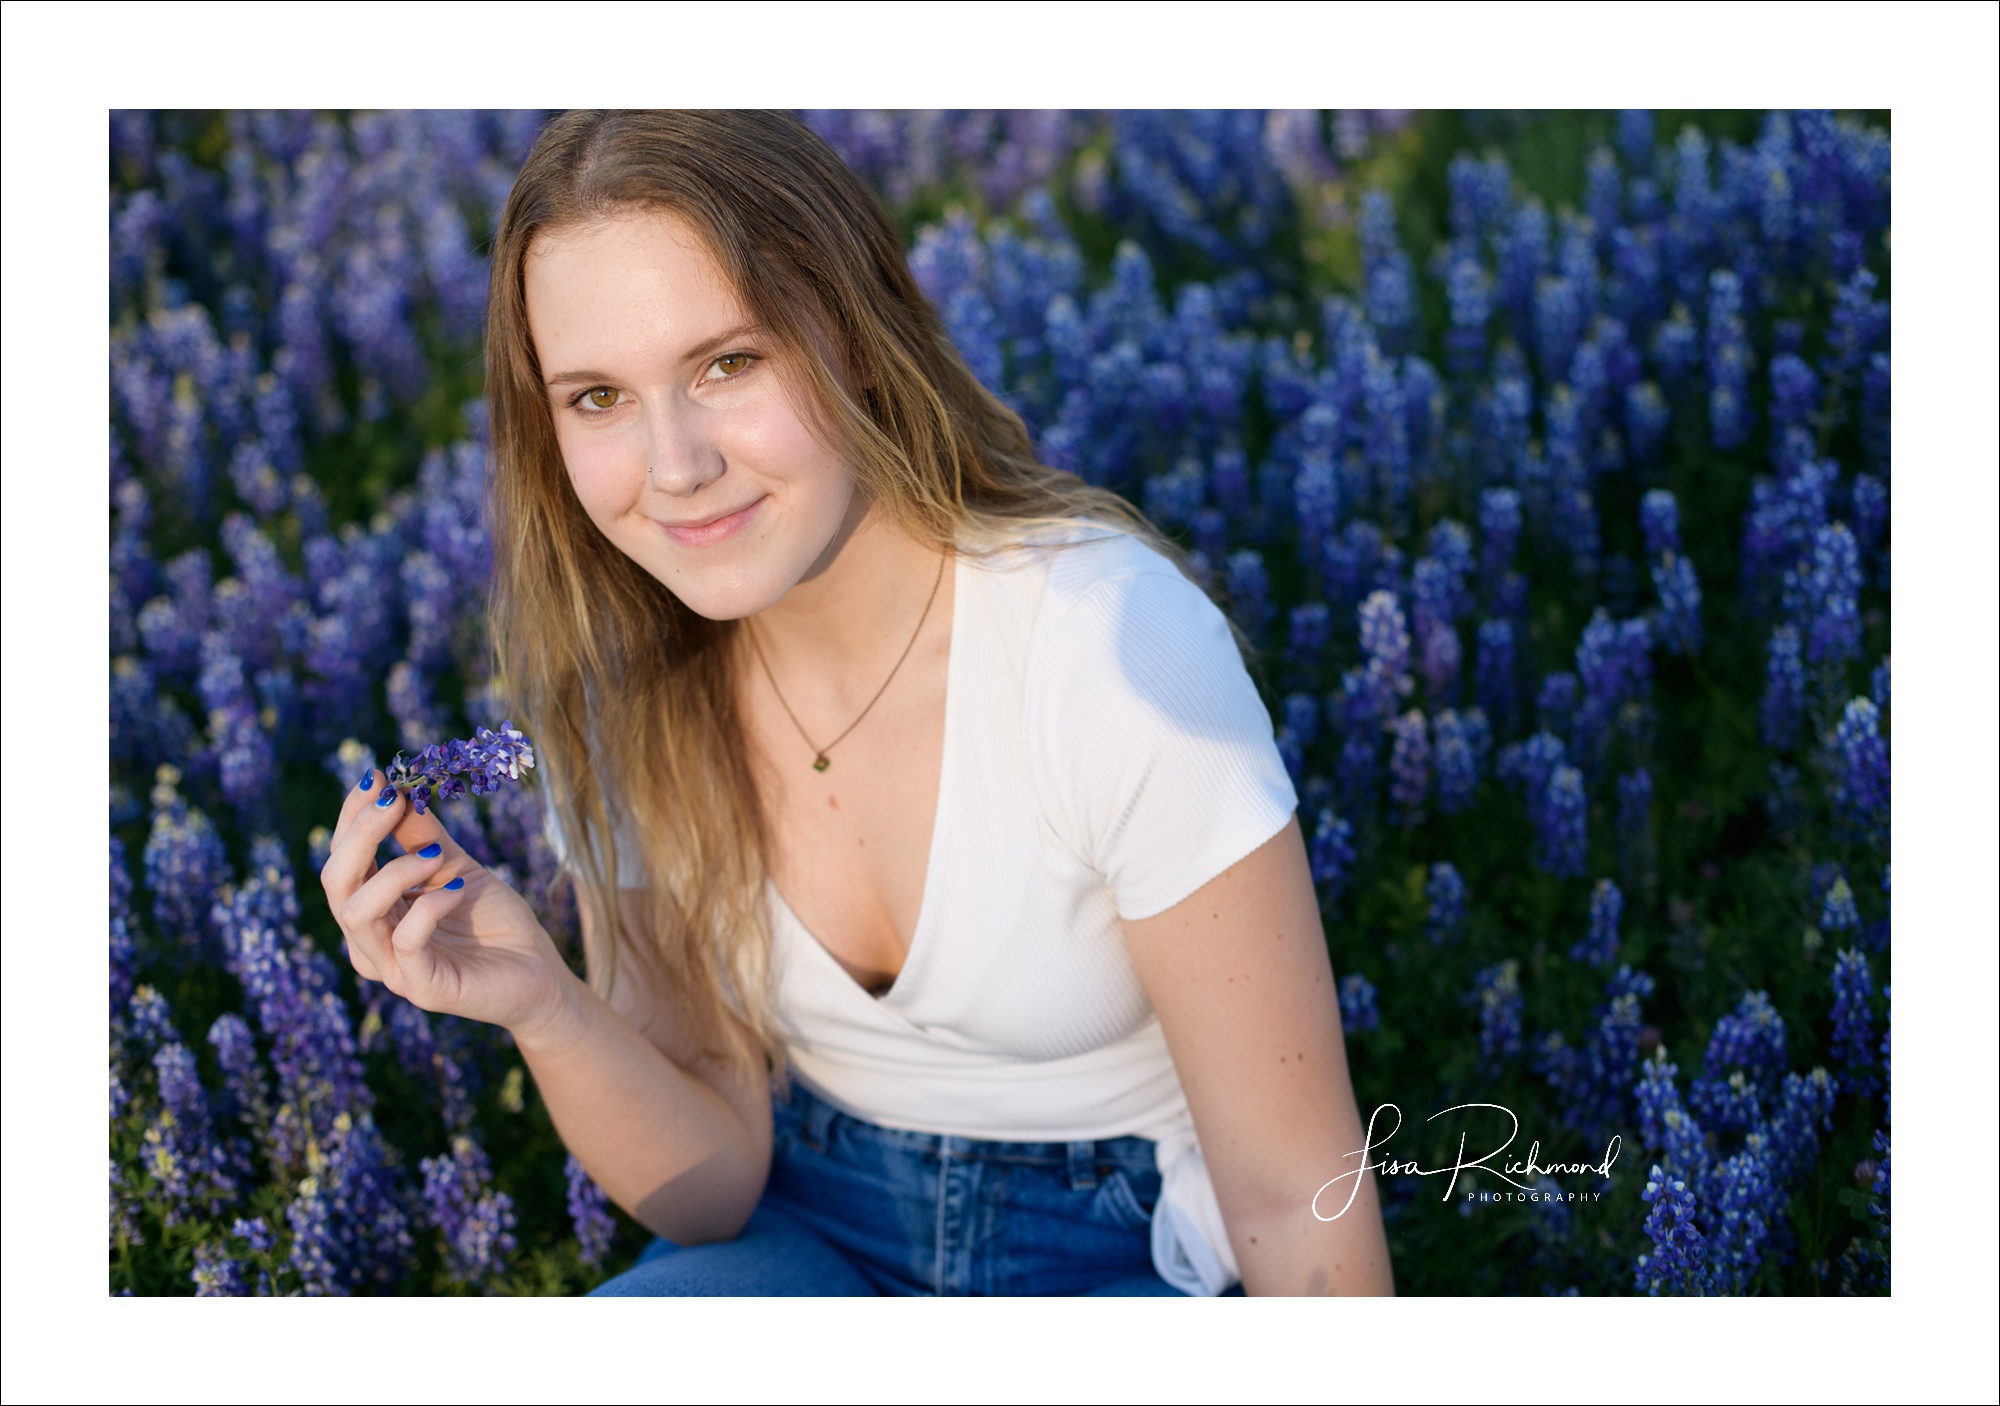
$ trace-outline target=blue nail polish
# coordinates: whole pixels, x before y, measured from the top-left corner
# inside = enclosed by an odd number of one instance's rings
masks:
[[[395,803],[397,799],[397,792],[392,788],[385,788],[384,792],[378,799],[376,804],[381,807],[387,807]]]
[[[438,857],[441,853],[441,844],[435,842],[424,847],[417,852],[419,857],[428,859]]]
[[[361,791],[366,792],[372,789],[374,783],[373,768],[365,770],[358,784]]]
[[[451,891],[461,890],[464,886],[464,878],[461,876],[453,879],[442,887],[446,890]]]

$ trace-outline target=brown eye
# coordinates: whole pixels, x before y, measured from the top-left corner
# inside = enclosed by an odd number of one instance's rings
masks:
[[[746,354],[737,353],[721,356],[713,364],[725,378],[737,375],[749,365],[750,357]]]
[[[613,389],[602,387],[587,392],[586,399],[592,407],[602,410],[612,408],[617,402],[619,393]]]

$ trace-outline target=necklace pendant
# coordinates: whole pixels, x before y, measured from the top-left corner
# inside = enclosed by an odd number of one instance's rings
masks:
[[[823,772],[827,770],[830,764],[830,759],[823,753],[817,755],[813,763],[813,769],[817,772]]]

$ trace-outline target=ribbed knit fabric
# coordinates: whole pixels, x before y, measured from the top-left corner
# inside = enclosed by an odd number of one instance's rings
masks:
[[[1005,1141],[1083,1140],[1132,1134],[1156,1140],[1164,1188],[1154,1216],[1154,1262],[1163,1278],[1192,1294],[1218,1294],[1239,1278],[1165,1038],[1128,957],[1119,920],[1149,917],[1172,907],[1280,831],[1297,806],[1268,718],[1219,610],[1160,555],[1126,534],[1097,532],[1069,547],[1019,546],[994,557],[957,557],[941,783],[922,906],[904,967],[879,999],[853,981],[770,886],[776,1009],[797,1077],[834,1106],[884,1126]],[[635,857],[621,841],[621,871]]]

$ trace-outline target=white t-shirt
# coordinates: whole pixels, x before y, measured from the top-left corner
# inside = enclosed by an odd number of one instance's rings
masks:
[[[865,992],[806,929],[772,884],[774,1008],[798,1079],[837,1108],[887,1127],[1004,1141],[1062,1141],[1135,1135],[1155,1140],[1163,1183],[1151,1237],[1156,1271],[1186,1293],[1216,1295],[1240,1278],[1185,1100],[1158,1021],[1127,955],[1119,920],[1152,917],[1184,899],[1276,834],[1291,818],[1297,799],[1274,743],[1272,726],[1219,610],[1160,554],[1126,534],[1082,528],[1076,546],[1018,546],[991,557],[957,556],[942,773],[922,906],[902,971],[880,998]],[[640,870],[628,836],[618,837],[620,877]]]

